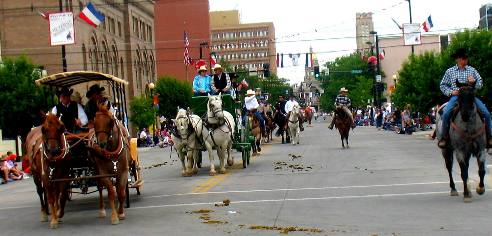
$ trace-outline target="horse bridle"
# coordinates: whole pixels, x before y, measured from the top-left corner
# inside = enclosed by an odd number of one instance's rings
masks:
[[[60,155],[50,158],[49,158],[47,152],[46,154],[47,146],[48,146],[47,143],[48,140],[55,140],[60,141],[56,138],[42,138],[44,139],[41,145],[41,147],[43,154],[43,158],[51,162],[52,162],[64,159],[68,153],[70,148],[68,143],[66,139],[65,133],[63,133],[61,137],[62,147]]]
[[[176,118],[176,122],[177,120],[186,119],[188,120],[187,124],[188,123],[187,129],[186,130],[186,134],[184,138],[180,131],[178,128],[178,133],[181,139],[188,139],[190,136],[192,132],[190,132],[190,130],[191,120],[189,115],[185,116],[180,116]]]

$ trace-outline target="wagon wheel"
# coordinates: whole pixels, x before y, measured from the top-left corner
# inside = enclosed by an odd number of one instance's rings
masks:
[[[242,156],[243,168],[247,168],[248,163],[249,165],[248,157],[249,151],[245,150],[247,149],[243,147],[242,150]]]
[[[202,151],[200,150],[199,149],[198,154],[197,167],[200,168],[202,168]]]

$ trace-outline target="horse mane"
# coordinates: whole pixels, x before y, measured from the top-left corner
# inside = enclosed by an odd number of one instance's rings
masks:
[[[98,113],[99,112],[103,114],[108,116],[112,116],[112,114],[107,107],[106,104],[102,103],[98,103],[97,105],[98,109]]]
[[[63,125],[63,123],[57,116],[50,112],[46,115],[45,120],[42,126],[45,128],[47,128],[51,127],[55,125]]]

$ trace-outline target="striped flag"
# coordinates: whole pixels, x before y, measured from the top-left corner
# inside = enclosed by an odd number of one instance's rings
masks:
[[[431,17],[431,15],[429,15],[427,19],[423,24],[422,22],[422,26],[425,32],[429,32],[429,30],[433,27],[433,23]]]
[[[190,65],[192,64],[192,60],[189,54],[189,41],[188,36],[185,30],[184,32],[184,43],[185,47],[184,52],[184,64],[186,65]]]
[[[104,21],[105,17],[101,13],[97,11],[93,4],[90,1],[83,10],[79,13],[79,17],[83,20],[88,24],[96,28],[99,25]]]

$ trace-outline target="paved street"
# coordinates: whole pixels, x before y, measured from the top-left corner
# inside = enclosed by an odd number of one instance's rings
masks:
[[[460,197],[449,197],[448,177],[435,143],[427,140],[421,135],[400,135],[390,132],[378,131],[373,128],[360,127],[351,133],[351,149],[342,150],[337,131],[329,131],[325,122],[315,123],[301,134],[301,144],[297,146],[279,144],[279,140],[274,140],[274,144],[266,144],[262,154],[254,158],[247,169],[242,169],[240,154],[235,152],[236,163],[226,174],[213,177],[208,176],[208,160],[204,160],[204,166],[198,175],[190,178],[181,177],[180,165],[174,152],[169,158],[169,149],[140,149],[145,184],[140,197],[131,189],[131,208],[126,210],[126,219],[116,226],[110,225],[110,220],[97,218],[97,195],[75,196],[73,201],[69,202],[63,222],[57,230],[48,230],[48,224],[39,222],[39,204],[31,179],[0,186],[0,221],[1,235],[184,235],[278,235],[286,227],[296,226],[309,232],[289,232],[294,235],[489,235],[492,230],[490,222],[492,195],[489,191],[483,196],[474,195],[472,203],[463,203],[461,194],[462,188],[458,168],[454,173]],[[472,162],[470,170],[472,190],[476,187],[477,173],[476,163]],[[231,201],[229,206],[214,205],[227,199]],[[487,175],[487,191],[491,188],[492,179]]]

